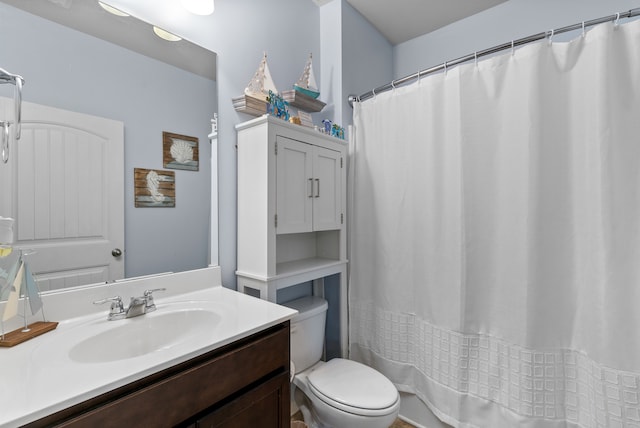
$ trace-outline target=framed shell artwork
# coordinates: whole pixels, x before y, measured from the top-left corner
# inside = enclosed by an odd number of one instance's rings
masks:
[[[187,136],[164,131],[163,134],[163,168],[187,170],[194,171],[199,171],[199,141],[197,137]]]

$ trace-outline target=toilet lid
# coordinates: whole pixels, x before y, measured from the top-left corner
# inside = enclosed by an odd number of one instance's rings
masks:
[[[370,367],[354,361],[336,358],[323,365],[309,374],[308,381],[311,388],[316,395],[328,404],[348,411],[355,412],[359,410],[365,411],[386,410],[398,403],[399,394],[394,385],[383,375]]]

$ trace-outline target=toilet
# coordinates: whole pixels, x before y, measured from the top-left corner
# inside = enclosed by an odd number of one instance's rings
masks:
[[[309,428],[388,428],[395,420],[398,414],[400,402],[399,393],[391,381],[374,369],[358,362],[340,358],[336,358],[326,362],[321,360],[323,351],[326,315],[328,305],[326,300],[316,296],[310,296],[282,304],[300,312],[291,319],[291,366],[296,372],[293,378],[292,392],[296,388],[304,394],[304,403],[296,403],[302,412]]]

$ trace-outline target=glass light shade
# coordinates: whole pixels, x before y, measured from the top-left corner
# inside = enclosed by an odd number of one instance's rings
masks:
[[[99,4],[103,9],[112,14],[123,17],[126,17],[131,16],[130,15],[112,6],[101,1],[98,1]]]
[[[155,26],[153,26],[153,30],[156,35],[161,38],[168,41],[177,41],[181,40],[181,37]]]
[[[182,6],[188,11],[194,14],[201,15],[211,15],[214,11],[214,0],[181,0]]]

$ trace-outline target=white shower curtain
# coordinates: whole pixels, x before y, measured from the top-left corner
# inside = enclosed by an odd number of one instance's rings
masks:
[[[351,214],[350,356],[378,368],[403,391],[415,393],[445,422],[462,427],[640,427],[640,21],[623,24],[603,24],[567,43],[542,41],[489,59],[460,66],[354,105],[353,205]]]

